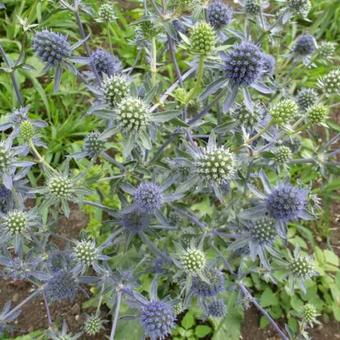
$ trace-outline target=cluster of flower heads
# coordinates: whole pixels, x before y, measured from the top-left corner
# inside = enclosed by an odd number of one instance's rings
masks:
[[[66,35],[48,30],[36,31],[31,44],[35,54],[46,66],[44,71],[55,70],[55,83],[59,85],[62,69],[70,70],[81,77],[95,97],[88,114],[94,114],[98,120],[98,129],[85,135],[81,151],[73,153],[59,169],[54,169],[38,151],[44,144],[37,135],[37,129],[45,127],[46,123],[30,119],[27,107],[16,109],[0,127],[9,137],[0,143],[0,204],[1,244],[7,253],[0,257],[1,272],[12,278],[22,278],[39,283],[40,290],[49,303],[75,299],[85,285],[94,285],[100,293],[101,304],[104,293],[116,311],[113,317],[117,317],[122,299],[138,311],[139,322],[146,336],[153,340],[167,338],[176,325],[176,316],[197,302],[204,317],[221,318],[228,313],[225,302],[229,290],[235,289],[226,278],[226,272],[236,275],[226,258],[241,255],[241,265],[250,260],[270,274],[274,260],[281,257],[281,269],[286,270],[290,289],[298,285],[305,292],[304,282],[316,275],[312,258],[297,251],[282,258],[280,246],[287,241],[287,230],[290,223],[314,218],[309,210],[310,190],[287,180],[271,181],[264,173],[271,173],[271,164],[277,172],[294,160],[296,148],[283,137],[286,131],[294,131],[302,121],[308,127],[323,123],[328,118],[329,108],[319,99],[319,92],[329,97],[339,94],[340,72],[336,68],[318,79],[318,87],[297,89],[296,93],[287,96],[288,89],[280,90],[275,74],[277,61],[261,41],[251,36],[251,31],[238,32],[230,28],[234,15],[244,14],[251,22],[259,20],[264,35],[272,18],[267,1],[238,0],[242,12],[221,1],[169,0],[169,8],[158,8],[157,2],[147,9],[135,32],[143,42],[137,49],[145,49],[146,69],[150,66],[151,75],[140,75],[134,66],[126,69],[118,57],[98,46],[91,53],[86,38],[72,46]],[[65,252],[57,251],[44,242],[56,235],[48,229],[60,215],[70,217],[70,202],[90,205],[104,211],[109,217],[98,233],[111,234],[102,244],[89,237],[68,241]],[[326,42],[319,46],[312,35],[304,33],[295,39],[287,60],[297,65],[301,60],[309,66],[317,53],[327,60],[334,55],[334,46]],[[110,190],[104,194],[97,189],[108,205],[86,199],[96,194],[87,188],[85,171],[70,171],[70,165],[84,159],[85,168],[109,163],[109,178],[99,179],[110,183]],[[163,64],[157,58],[157,37],[161,37],[177,72],[177,80],[163,95],[160,91],[163,84],[156,69]],[[311,8],[310,0],[290,0],[282,7],[277,23],[277,32],[289,17],[297,14],[306,17]],[[96,335],[103,330],[105,322],[100,318],[100,303],[96,313],[87,316],[82,329],[87,336]],[[138,265],[123,274],[111,266],[111,260],[131,250]],[[138,292],[138,275],[141,265],[146,272],[158,274],[152,283],[150,300]],[[27,175],[36,162],[42,165],[45,180],[42,188],[27,188]],[[178,296],[172,300],[168,296],[159,300],[156,282],[165,277],[177,288]],[[97,22],[109,25],[117,19],[114,7],[108,2],[99,7]],[[190,54],[188,75],[181,74],[175,50],[182,48]],[[313,324],[318,314],[313,305],[306,304],[301,312],[303,322]],[[0,316],[0,329],[18,315],[6,305]],[[70,336],[65,323],[60,331],[50,330],[52,339],[77,339],[80,335]],[[32,260],[26,249],[40,248],[45,256]],[[24,202],[29,197],[35,197],[38,209],[26,209]],[[83,44],[88,55],[83,58],[75,55],[74,50]],[[75,65],[81,59],[87,66],[86,71],[78,70]],[[197,72],[197,79],[193,77],[190,89],[185,80]],[[268,150],[272,156],[273,164],[265,158]],[[167,100],[176,88],[175,101]],[[14,248],[14,257],[7,250]],[[29,153],[37,162],[27,157]],[[268,99],[274,92],[273,101]]]

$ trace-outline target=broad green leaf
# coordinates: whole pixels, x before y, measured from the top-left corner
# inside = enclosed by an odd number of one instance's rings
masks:
[[[185,315],[181,323],[182,327],[186,329],[188,329],[192,328],[195,324],[195,319],[193,314],[189,311],[185,314]]]
[[[263,292],[260,298],[260,303],[263,307],[274,306],[278,305],[279,303],[277,296],[275,295],[269,287],[267,287]]]

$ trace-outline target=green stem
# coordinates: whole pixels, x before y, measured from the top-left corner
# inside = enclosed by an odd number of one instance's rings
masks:
[[[194,86],[190,92],[189,93],[185,101],[186,106],[195,95],[196,95],[200,88],[201,83],[203,78],[204,68],[205,57],[204,56],[200,56],[199,64],[198,67],[197,78]]]
[[[101,288],[100,295],[96,311],[96,314],[94,314],[98,317],[100,313],[100,308],[102,303],[104,290],[105,286],[105,280],[103,280],[102,286]]]
[[[110,24],[109,22],[107,25],[107,32],[109,44],[109,46],[111,54],[113,54],[113,48],[111,39]]]
[[[151,41],[151,77],[152,85],[154,85],[156,84],[157,76],[157,50],[156,39],[154,36]]]
[[[56,174],[58,174],[57,170],[56,170],[48,163],[46,161],[41,155],[36,148],[33,143],[31,139],[29,142],[29,145],[33,153],[38,160],[38,162],[44,165],[49,169]]]

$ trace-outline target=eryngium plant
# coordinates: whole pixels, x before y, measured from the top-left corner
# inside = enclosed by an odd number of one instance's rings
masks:
[[[294,0],[271,2],[256,0],[239,0],[230,5],[218,0],[210,1],[200,0],[144,1],[144,7],[125,18],[108,3],[98,5],[97,21],[105,24],[85,27],[81,20],[88,19],[96,12],[83,2],[61,0],[50,4],[52,13],[58,13],[61,4],[67,23],[74,17],[76,25],[62,28],[69,36],[40,27],[29,37],[34,25],[20,17],[16,36],[25,38],[12,45],[23,49],[6,54],[0,45],[1,69],[12,83],[3,85],[3,110],[14,103],[2,117],[0,151],[0,197],[1,225],[0,274],[12,280],[30,281],[37,287],[32,294],[13,308],[6,304],[0,315],[0,332],[16,319],[22,306],[41,293],[50,325],[50,337],[54,339],[78,338],[68,333],[66,325],[58,332],[49,312],[49,304],[66,300],[75,300],[84,287],[91,298],[85,305],[96,305],[96,312],[84,318],[83,336],[106,336],[101,316],[111,320],[110,339],[119,338],[117,330],[121,322],[128,322],[132,315],[137,315],[141,332],[153,340],[171,337],[177,322],[176,316],[188,309],[199,309],[205,318],[223,318],[228,312],[226,305],[232,304],[231,293],[239,297],[232,307],[252,302],[269,321],[283,340],[288,340],[288,326],[281,328],[251,295],[249,283],[261,280],[261,288],[271,279],[271,285],[287,283],[291,295],[295,289],[309,287],[316,274],[313,258],[294,249],[293,256],[290,251],[298,243],[304,246],[304,238],[310,239],[315,226],[308,223],[320,213],[320,200],[315,194],[332,191],[332,181],[324,191],[322,184],[333,179],[338,151],[334,149],[339,135],[332,136],[330,117],[339,93],[340,69],[329,69],[329,62],[335,63],[334,46],[328,42],[319,44],[314,37],[321,36],[305,17],[311,9],[310,0]],[[49,91],[48,76],[39,77],[26,62],[31,56],[27,43],[29,38],[34,52],[47,69],[54,69],[56,88],[63,81],[61,96],[45,96],[43,90]],[[70,240],[56,228],[64,220],[72,231],[76,205],[89,214],[89,227],[83,229],[77,239]],[[55,114],[66,107],[80,122],[68,131],[68,119],[60,127]],[[317,313],[307,304],[298,316],[304,325],[314,323]],[[68,156],[63,160],[48,139],[49,135],[60,139]],[[32,104],[31,116],[48,117],[49,128],[39,136],[39,130],[48,124],[30,117],[26,101]],[[37,89],[38,97],[28,95],[32,83]],[[126,21],[139,15],[137,21],[127,29]],[[223,327],[217,328],[221,338],[227,338]],[[71,47],[70,41],[79,34],[79,42]],[[43,13],[44,25],[49,25],[48,13]],[[150,299],[145,297],[152,278]],[[102,38],[101,30],[115,36]],[[16,98],[10,98],[7,92],[10,87]],[[92,123],[88,130],[83,121]],[[136,314],[127,310],[137,307]],[[61,70],[69,72],[61,77]]]

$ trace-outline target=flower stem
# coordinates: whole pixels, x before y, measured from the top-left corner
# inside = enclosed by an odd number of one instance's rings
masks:
[[[38,162],[44,165],[49,169],[56,174],[58,174],[57,170],[56,170],[48,163],[46,161],[41,155],[37,149],[36,148],[31,139],[29,142],[29,145],[33,153],[38,160]]]
[[[107,23],[107,32],[109,44],[109,46],[111,54],[113,54],[113,48],[111,39],[110,24],[111,23]]]
[[[17,81],[14,71],[10,74],[12,82],[16,95],[18,101],[21,106],[25,105],[24,104],[24,101],[20,91],[20,88]]]
[[[96,314],[94,315],[99,316],[100,309],[102,302],[103,298],[103,294],[105,286],[105,280],[103,280],[102,286],[101,288],[100,295],[96,311]]]
[[[280,336],[282,340],[289,340],[289,339],[286,335],[280,328],[277,324],[265,309],[263,309],[259,303],[257,301],[250,293],[244,285],[241,282],[238,284],[242,292],[247,299],[254,304],[254,305],[268,320]]]
[[[74,11],[79,31],[82,39],[86,39],[86,35],[84,29],[79,13],[79,11],[78,6],[76,11]],[[94,74],[98,85],[102,84],[98,73],[96,69],[92,64],[91,66],[92,70]],[[83,45],[84,49],[86,53],[87,57],[90,57],[91,52],[86,40],[84,40]]]
[[[156,39],[154,36],[151,41],[151,79],[152,85],[154,85],[156,84],[157,76],[157,50]]]
[[[117,295],[116,307],[115,310],[114,317],[111,330],[110,339],[110,340],[114,340],[114,338],[116,330],[119,314],[120,306],[121,302],[122,292],[121,290],[118,290]]]
[[[194,86],[190,92],[189,93],[185,100],[185,101],[186,106],[195,95],[196,95],[200,88],[201,83],[203,78],[204,68],[205,57],[203,56],[201,56],[199,60],[198,70],[197,74],[197,78]]]
[[[50,327],[52,324],[52,320],[50,311],[48,303],[45,292],[43,289],[43,296],[46,312],[48,320],[48,326]]]

